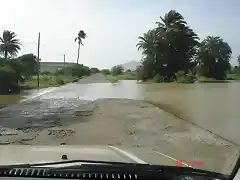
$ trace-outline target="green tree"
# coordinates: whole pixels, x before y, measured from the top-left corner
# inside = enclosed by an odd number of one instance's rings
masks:
[[[240,55],[238,55],[237,59],[238,63],[238,67],[240,68]]]
[[[139,37],[139,41],[136,45],[139,51],[142,51],[143,58],[142,61],[142,65],[139,70],[139,72],[141,71],[140,79],[142,76],[142,79],[147,80],[145,79],[152,78],[156,73],[156,69],[157,53],[156,55],[157,49],[157,33],[156,29],[152,29],[154,30],[150,30],[146,33],[144,33],[142,37],[140,35]]]
[[[113,76],[119,75],[123,73],[123,67],[121,65],[117,65],[117,66],[112,67],[111,72]]]
[[[201,76],[202,75],[210,78],[223,79],[226,77],[227,73],[231,68],[230,64],[230,60],[232,52],[231,47],[222,39],[220,37],[208,36],[201,43],[198,52],[198,56],[197,58],[199,63]]]
[[[32,76],[37,74],[38,69],[38,65],[37,56],[36,56],[33,54],[25,54],[21,56],[15,59],[15,60],[20,62],[24,68],[21,74],[23,75],[25,80],[29,79]]]
[[[21,48],[21,45],[18,38],[17,40],[16,37],[17,35],[13,32],[6,30],[5,29],[1,38],[0,36],[0,53],[4,55],[5,59],[7,59],[8,55],[15,56]]]
[[[87,37],[86,33],[82,30],[80,30],[76,38],[75,39],[75,43],[77,40],[78,46],[77,59],[77,63],[78,65],[79,61],[80,48],[81,44],[83,46],[82,40],[86,38]]]
[[[58,75],[70,75],[76,77],[81,77],[87,75],[87,76],[91,74],[91,71],[89,67],[87,66],[82,65],[84,64],[74,64],[76,65],[65,67],[67,68],[61,68],[63,69],[56,70],[55,74]]]
[[[84,76],[88,75],[87,76],[91,74],[90,68],[87,66],[82,65],[84,64],[79,64],[72,66],[72,76],[80,77]]]
[[[109,75],[111,73],[109,69],[103,69],[102,68],[101,73],[105,75]]]
[[[20,88],[19,83],[23,83],[26,79],[28,79],[33,75],[36,73],[36,67],[36,59],[37,59],[35,55],[31,54],[27,54],[17,58],[5,59],[0,59],[0,84],[1,88],[0,89],[0,93],[5,93],[3,94],[12,93],[16,93],[20,92]]]
[[[136,47],[139,48],[137,49],[142,51],[143,56],[145,56],[149,54],[153,54],[154,55],[156,51],[157,45],[157,33],[156,29],[152,29],[154,30],[149,30],[148,32],[143,34],[143,36],[140,36],[138,37],[139,41],[136,46]]]
[[[142,50],[143,58],[140,68],[138,72],[142,72],[141,73],[143,80],[150,79],[156,76],[163,77],[164,81],[170,81],[176,78],[175,74],[179,71],[183,71],[187,73],[195,67],[195,61],[194,61],[198,45],[198,37],[188,25],[181,14],[173,10],[166,13],[164,17],[160,17],[161,22],[156,22],[157,26],[155,29],[150,30],[141,37],[139,37],[139,43],[137,44],[138,50]]]
[[[96,74],[96,73],[100,73],[100,70],[98,68],[94,68],[94,67],[90,69],[91,73]]]

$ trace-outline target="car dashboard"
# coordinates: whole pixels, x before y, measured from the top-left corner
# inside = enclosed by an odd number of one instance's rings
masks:
[[[174,172],[166,171],[159,169],[144,169],[140,171],[130,168],[112,168],[110,169],[101,167],[102,168],[73,168],[69,167],[65,168],[25,168],[5,168],[0,170],[0,180],[26,180],[26,178],[29,180],[33,180],[56,179],[71,179],[94,180],[150,180],[157,180],[161,179],[170,180],[196,180],[213,179],[217,179],[210,177],[206,178],[206,176],[202,176],[203,174],[190,175],[186,175],[180,173],[174,174]],[[219,179],[225,179],[223,178],[216,178]]]

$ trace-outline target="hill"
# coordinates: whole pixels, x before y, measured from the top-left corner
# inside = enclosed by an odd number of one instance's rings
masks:
[[[140,64],[140,62],[136,61],[132,60],[134,61],[130,61],[120,65],[123,66],[124,70],[130,69],[131,70],[136,70],[136,69]]]

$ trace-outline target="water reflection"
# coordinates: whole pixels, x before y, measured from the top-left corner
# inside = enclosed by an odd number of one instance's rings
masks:
[[[54,93],[50,93],[46,94],[43,96],[41,96],[41,99],[49,99],[58,97],[65,98],[76,98],[86,100],[95,100],[101,98],[121,98],[138,99],[143,97],[144,89],[139,87],[140,86],[136,84],[136,81],[118,81],[120,82],[115,84],[109,83],[104,83],[84,84],[69,84],[68,86],[62,87],[54,91]]]

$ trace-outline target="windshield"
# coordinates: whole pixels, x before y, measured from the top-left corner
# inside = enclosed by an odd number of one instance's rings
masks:
[[[59,0],[13,0],[1,2],[4,7],[11,7],[11,12],[3,7],[0,12],[2,17],[0,42],[0,165],[13,164],[38,163],[60,161],[63,154],[67,155],[69,160],[90,160],[153,164],[157,165],[186,166],[217,172],[230,175],[240,154],[240,131],[240,95],[240,57],[237,27],[231,28],[231,23],[238,20],[240,2],[196,1],[148,1],[104,0],[71,0],[67,1]]]

